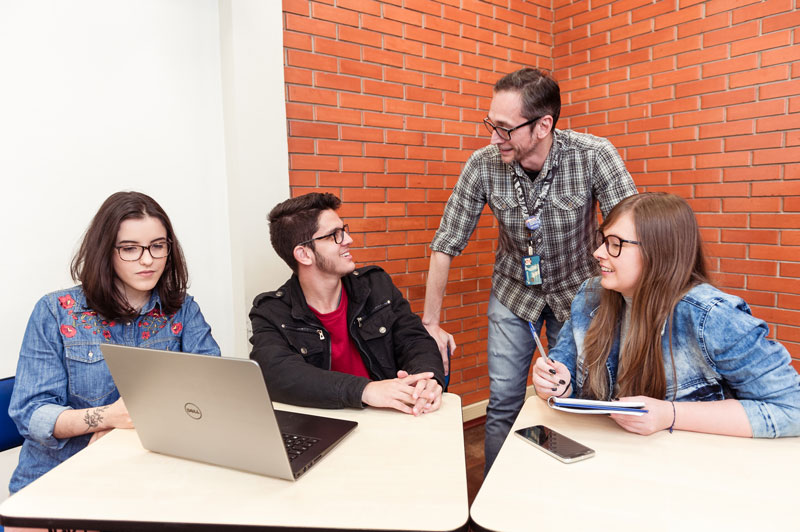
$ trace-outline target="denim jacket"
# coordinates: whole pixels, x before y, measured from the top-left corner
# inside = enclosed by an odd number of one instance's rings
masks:
[[[746,412],[754,437],[800,436],[800,377],[791,364],[790,354],[781,344],[767,339],[768,328],[765,322],[752,316],[749,307],[742,299],[723,292],[707,284],[701,284],[691,289],[675,306],[672,325],[672,345],[677,381],[673,379],[669,347],[669,334],[664,325],[662,345],[667,386],[665,399],[681,401],[712,401],[733,398],[739,400]],[[574,395],[578,397],[587,377],[583,347],[584,338],[599,304],[600,286],[598,277],[585,281],[572,303],[570,319],[564,324],[556,345],[550,353],[551,358],[566,365],[572,377]],[[617,335],[607,362],[610,390],[615,386],[620,345]]]
[[[161,312],[160,298],[155,290],[136,320],[106,320],[87,307],[84,294],[80,286],[45,295],[37,303],[28,322],[19,357],[14,388],[8,412],[25,440],[20,453],[19,463],[11,479],[9,490],[14,493],[86,446],[92,433],[59,440],[52,435],[56,419],[64,410],[90,408],[111,404],[120,397],[99,346],[106,343],[203,354],[219,355],[220,351],[198,306],[191,296],[186,295],[183,305],[175,314],[166,315]]]

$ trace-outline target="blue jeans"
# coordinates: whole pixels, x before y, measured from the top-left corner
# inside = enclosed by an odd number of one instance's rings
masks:
[[[527,381],[535,346],[527,321],[520,318],[501,303],[492,292],[490,298],[488,312],[488,365],[490,381],[490,396],[487,408],[485,428],[485,475],[489,471],[523,404],[525,397]],[[549,349],[555,346],[557,337],[563,323],[557,320],[549,306],[545,306],[538,320],[534,325],[538,334],[546,321],[546,332]]]

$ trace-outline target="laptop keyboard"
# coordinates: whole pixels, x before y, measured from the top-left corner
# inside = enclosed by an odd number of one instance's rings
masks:
[[[293,434],[283,433],[282,435],[289,459],[292,461],[310,448],[319,441],[317,438],[307,437]]]

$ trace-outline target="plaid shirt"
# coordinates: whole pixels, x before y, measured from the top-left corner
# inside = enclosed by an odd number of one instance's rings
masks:
[[[598,201],[604,218],[621,199],[637,193],[633,180],[613,145],[606,139],[567,130],[555,130],[553,144],[537,179],[531,180],[516,160],[510,165],[503,164],[497,146],[491,145],[476,151],[468,160],[446,206],[431,248],[452,256],[459,255],[466,246],[487,202],[501,226],[492,279],[494,294],[506,307],[523,319],[536,322],[545,305],[549,305],[559,320],[564,321],[569,317],[571,301],[584,280],[596,273],[596,262],[592,256],[597,221],[596,208]],[[553,177],[549,191],[539,210],[540,228],[531,233],[524,225],[525,220],[515,192],[513,174],[517,175],[527,199],[528,210],[532,210],[541,191],[542,184],[551,172]],[[540,256],[541,285],[525,286],[522,257],[528,254],[528,241],[533,238],[534,254]]]

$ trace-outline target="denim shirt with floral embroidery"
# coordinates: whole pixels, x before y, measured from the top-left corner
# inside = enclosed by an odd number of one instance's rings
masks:
[[[92,433],[64,439],[54,438],[53,432],[56,419],[64,410],[90,408],[111,404],[120,397],[99,347],[105,343],[214,355],[219,355],[220,351],[198,306],[191,296],[186,295],[183,305],[175,314],[162,314],[160,298],[155,290],[136,320],[107,320],[86,306],[85,296],[80,286],[45,295],[37,303],[28,322],[21,348],[9,412],[25,440],[20,453],[19,463],[11,479],[9,490],[14,493],[86,446]]]
[[[745,301],[705,283],[692,288],[676,305],[671,326],[672,350],[677,378],[673,378],[669,333],[664,325],[662,345],[667,385],[666,396],[660,399],[683,401],[710,401],[734,398],[740,401],[749,420],[754,437],[800,436],[800,377],[791,364],[791,356],[783,345],[766,338],[769,331],[765,322],[752,316]],[[572,377],[574,396],[579,396],[587,376],[583,351],[584,339],[599,304],[599,277],[585,281],[572,302],[570,319],[563,326],[556,345],[550,352],[551,358],[566,365]],[[606,365],[611,390],[615,387],[620,346],[618,336],[614,341]]]

